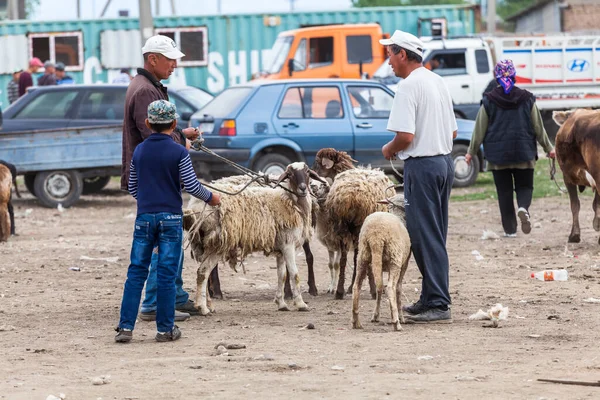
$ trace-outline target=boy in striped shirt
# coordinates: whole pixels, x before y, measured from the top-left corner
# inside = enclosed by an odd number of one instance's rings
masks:
[[[175,305],[175,280],[182,249],[182,210],[181,181],[188,193],[212,206],[220,205],[220,196],[204,188],[197,179],[187,149],[173,141],[170,135],[177,125],[177,115],[175,105],[165,100],[157,100],[148,105],[148,116],[146,124],[154,133],[136,147],[131,163],[128,189],[131,195],[137,199],[137,211],[131,255],[131,260],[124,288],[120,320],[115,341],[120,342],[127,342],[131,340],[144,284],[147,278],[153,248],[158,245],[157,287],[158,285],[156,320],[158,334],[154,338],[160,342],[178,340],[182,334],[174,323]]]

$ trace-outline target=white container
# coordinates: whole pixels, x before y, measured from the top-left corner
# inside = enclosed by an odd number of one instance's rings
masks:
[[[539,280],[546,281],[568,281],[568,271],[564,269],[558,270],[545,270],[531,273],[531,277]]]

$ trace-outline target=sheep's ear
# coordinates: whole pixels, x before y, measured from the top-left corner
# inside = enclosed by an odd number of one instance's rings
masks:
[[[326,169],[330,169],[333,167],[334,163],[333,161],[328,158],[322,158],[321,163]]]
[[[278,178],[276,182],[276,184],[279,184],[288,178],[289,178],[289,174],[287,168]]]
[[[380,200],[376,202],[379,204],[393,204],[392,202],[387,199],[383,199],[385,200]]]
[[[328,182],[323,179],[314,171],[310,169],[308,169],[308,173],[310,177],[311,178],[320,182],[324,184],[328,185]]]

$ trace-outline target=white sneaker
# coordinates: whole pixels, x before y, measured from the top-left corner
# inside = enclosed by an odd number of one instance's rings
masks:
[[[517,234],[515,233],[508,234],[510,233],[508,233],[504,233],[504,237],[513,238],[517,237]]]
[[[528,234],[531,232],[531,227],[530,216],[527,210],[522,207],[520,207],[517,212],[517,216],[518,216],[521,222],[521,228],[523,233]]]

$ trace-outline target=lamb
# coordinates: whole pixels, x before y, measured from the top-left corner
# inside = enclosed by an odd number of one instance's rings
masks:
[[[6,161],[0,160],[0,165],[6,166],[10,171],[12,178],[12,185],[18,198],[21,198],[21,194],[20,194],[16,180],[17,176],[17,171],[16,166]],[[12,203],[12,193],[11,193],[8,204],[8,210],[10,218],[11,227],[10,228],[10,235],[16,235],[15,229],[14,210]]]
[[[278,178],[277,184],[289,179],[289,191],[283,189],[249,187],[238,195],[233,196],[223,195],[221,205],[217,207],[202,205],[184,211],[184,226],[189,232],[189,242],[198,263],[197,280],[196,305],[202,315],[210,314],[210,298],[207,299],[207,277],[219,260],[228,260],[231,264],[238,256],[244,258],[252,252],[261,251],[268,255],[274,252],[277,260],[278,286],[275,299],[279,310],[289,310],[283,296],[283,287],[286,277],[286,268],[293,281],[292,290],[294,303],[301,312],[309,309],[303,301],[299,286],[300,281],[295,260],[295,249],[311,237],[312,232],[311,221],[312,204],[308,198],[309,192],[309,177],[320,178],[306,164],[299,162],[289,165],[284,173]]]
[[[356,259],[360,229],[366,217],[375,211],[385,211],[386,207],[378,202],[381,198],[386,198],[386,190],[394,184],[382,171],[376,169],[356,168],[352,165],[353,160],[344,152],[339,152],[334,149],[329,148],[320,150],[317,154],[314,168],[320,175],[334,180],[332,185],[317,214],[317,238],[327,247],[329,254],[329,266],[331,277],[331,282],[328,292],[333,292],[336,287],[335,298],[342,299],[344,295],[345,269],[347,262],[347,251],[352,246],[355,250],[355,268],[352,280],[354,284],[356,273]],[[373,297],[375,295],[375,286],[371,274],[369,278]],[[353,290],[351,284],[349,291]]]
[[[402,330],[400,322],[405,323],[403,313],[398,314],[401,309],[402,281],[407,268],[411,252],[411,245],[410,238],[405,226],[405,220],[404,199],[402,195],[396,195],[390,200],[385,201],[389,204],[390,212],[376,212],[368,216],[365,220],[360,231],[357,280],[356,278],[353,288],[352,323],[354,329],[362,329],[358,313],[359,299],[362,283],[368,271],[372,271],[375,280],[377,294],[376,305],[371,322],[379,322],[380,305],[383,288],[383,272],[389,272],[386,290],[390,305],[392,322],[395,331]]]
[[[0,242],[7,241],[11,233],[12,226],[9,211],[9,205],[11,204],[12,176],[9,168],[0,164]]]

